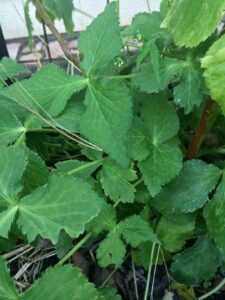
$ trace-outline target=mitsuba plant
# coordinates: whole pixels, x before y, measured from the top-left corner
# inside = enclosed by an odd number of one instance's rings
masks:
[[[218,276],[218,270],[223,271],[225,259],[225,188],[224,165],[225,141],[225,39],[223,28],[220,24],[225,6],[225,0],[177,0],[171,1],[163,0],[160,12],[136,14],[130,27],[120,30],[118,3],[112,1],[79,37],[78,44],[81,59],[79,64],[74,60],[70,64],[78,70],[76,75],[69,75],[56,64],[47,64],[27,79],[20,81],[21,75],[29,72],[26,68],[7,58],[2,58],[0,67],[0,254],[15,249],[21,240],[36,247],[43,238],[52,242],[60,259],[57,265],[48,268],[36,282],[23,292],[17,290],[3,258],[0,259],[0,299],[36,300],[41,299],[121,299],[115,290],[97,288],[88,281],[78,268],[73,267],[68,261],[72,254],[86,243],[95,246],[98,264],[103,268],[113,264],[117,269],[127,257],[131,256],[135,264],[149,270],[148,285],[152,265],[166,263],[172,278],[186,285],[210,284],[209,280]],[[34,5],[49,26],[46,14],[52,16],[50,26],[56,17],[65,19],[69,27],[73,8],[64,11],[59,1],[35,1]],[[12,84],[8,87],[9,77]]]

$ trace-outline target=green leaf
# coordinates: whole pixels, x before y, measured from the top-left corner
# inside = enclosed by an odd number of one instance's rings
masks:
[[[99,70],[104,68],[118,55],[120,55],[120,51],[122,47],[122,41],[120,35],[120,29],[119,24],[118,15],[116,11],[116,4],[117,3],[113,2],[106,6],[105,11],[96,18],[88,27],[86,31],[81,34],[78,40],[78,46],[79,50],[84,57],[82,63],[81,61],[81,66],[87,75],[93,74]]]
[[[197,46],[200,42],[206,40],[206,38],[212,34],[221,20],[223,9],[224,11],[225,5],[224,0],[213,0],[215,1],[207,0],[202,1],[190,0],[174,0],[172,5],[165,19],[162,24],[162,27],[169,29],[173,36],[175,43],[180,47],[184,46],[193,47]]]
[[[29,241],[33,241],[37,235],[50,239],[54,243],[58,241],[59,232],[63,229],[72,237],[77,237],[84,231],[85,225],[99,213],[102,205],[102,199],[94,192],[90,188],[89,184],[78,178],[74,178],[66,175],[51,175],[47,186],[44,186],[37,189],[31,194],[25,197],[20,201],[19,208],[19,215],[17,223],[27,237]]]
[[[8,208],[9,205],[15,205],[17,202],[17,197],[19,193],[22,189],[20,182],[25,169],[27,164],[27,154],[23,149],[13,146],[10,147],[1,147],[0,150],[0,208],[4,207]]]
[[[216,249],[213,243],[206,237],[200,237],[197,241],[192,247],[186,249],[182,252],[174,256],[174,262],[172,263],[171,270],[175,280],[179,280],[179,282],[189,285],[200,284],[204,280],[208,280],[215,275],[217,269],[219,265],[219,263]]]
[[[76,75],[77,76],[69,76],[61,69],[57,65],[49,64],[44,66],[29,79],[18,82],[0,91],[0,96],[8,97],[8,99],[25,106],[29,110],[36,110],[40,113],[46,118],[46,112],[52,116],[56,116],[60,114],[65,108],[68,100],[72,95],[74,93],[79,91],[85,87],[88,80]]]
[[[140,69],[132,81],[133,85],[140,89],[142,92],[153,93],[160,91],[165,89],[173,78],[181,71],[184,66],[184,62],[175,59],[165,58],[161,58],[159,62],[159,76],[157,77],[154,71],[154,69],[152,63],[143,63],[140,67]]]
[[[109,204],[105,204],[102,208],[100,212],[97,217],[93,219],[90,223],[87,224],[86,228],[90,231],[97,235],[104,231],[109,231],[113,230],[116,226],[116,212],[115,208],[111,205]]]
[[[174,89],[174,99],[175,103],[181,107],[185,108],[184,109],[185,114],[186,114],[190,113],[193,109],[195,107],[199,107],[203,100],[203,95],[201,89],[201,83],[199,78],[200,78],[201,74],[197,68],[192,67],[190,68],[184,68],[182,75],[181,83],[177,85]]]
[[[15,286],[13,281],[10,276],[9,271],[6,264],[4,260],[0,257],[0,291],[1,299],[4,300],[17,300],[18,298],[18,294]]]
[[[69,265],[62,266],[53,268],[48,268],[42,277],[38,280],[27,290],[19,296],[19,300],[38,300],[42,299],[55,300],[62,300],[60,299],[69,300],[75,299],[84,300],[91,299],[96,300],[100,300],[100,296],[98,292],[92,284],[90,284],[78,268],[76,269]]]
[[[141,117],[143,120],[146,129],[153,145],[161,144],[175,136],[177,134],[179,127],[179,120],[173,108],[166,99],[160,95],[153,97],[147,101],[146,101],[141,110]]]
[[[73,245],[73,239],[63,230],[62,230],[59,235],[59,238],[55,246],[55,250],[58,258],[61,258],[67,254],[72,247]]]
[[[211,97],[216,101],[222,106],[223,112],[225,115],[225,92],[224,83],[223,85],[225,78],[225,60],[224,56],[225,50],[225,36],[223,36],[215,42],[209,49],[205,56],[202,60],[202,67],[206,69],[204,73],[204,76],[206,80],[206,83],[210,91]]]
[[[113,288],[105,287],[101,289],[100,288],[100,292],[102,296],[103,296],[105,300],[122,300],[121,296],[117,294],[117,290]]]
[[[4,57],[0,62],[0,90],[4,85],[2,81],[2,80],[4,81],[8,79],[9,78],[14,78],[18,76],[20,74],[30,72],[26,68],[14,61],[6,57]]]
[[[49,174],[48,169],[44,162],[36,153],[31,151],[27,151],[28,159],[28,163],[26,168],[23,174],[22,181],[23,188],[22,195],[24,196],[30,193],[38,187],[43,185],[47,183]]]
[[[125,85],[117,81],[112,81],[104,80],[106,81],[89,82],[88,89],[85,101],[87,108],[81,119],[80,128],[80,132],[93,143],[95,144],[111,155],[114,160],[118,162],[121,166],[128,167],[128,160],[125,145],[125,139],[131,124],[132,112],[132,101],[128,90]]]
[[[118,231],[123,237],[128,244],[129,244],[133,247],[137,247],[140,243],[145,242],[150,240],[150,241],[158,243],[159,241],[156,236],[152,229],[147,222],[143,220],[140,216],[136,215],[135,215],[128,217],[117,225],[117,229]]]
[[[209,231],[210,236],[214,239],[215,243],[221,254],[225,257],[225,239],[224,232],[225,220],[224,216],[225,206],[225,195],[224,176],[223,178],[214,197],[207,205],[204,209],[204,217],[206,221],[207,227]]]
[[[183,161],[182,153],[178,146],[171,143],[166,143],[168,144],[155,145],[149,148],[150,153],[148,157],[143,161],[139,162],[138,166],[141,171],[143,175],[144,181],[147,186],[151,196],[154,196],[160,192],[163,185],[170,182],[174,177],[178,175],[181,170],[182,166],[182,159]]]
[[[4,212],[0,212],[0,236],[4,238],[8,238],[8,234],[10,230],[11,226],[13,222],[18,209],[18,208],[19,207],[15,206],[13,207],[12,207],[3,211]]]
[[[105,194],[111,198],[114,202],[131,203],[134,201],[134,195],[135,189],[131,183],[129,183],[133,181],[138,178],[137,177],[135,171],[131,169],[133,168],[126,169],[122,168],[113,161],[114,160],[109,159],[105,159],[103,163],[103,166],[100,172],[100,180],[104,190]]]
[[[170,217],[162,216],[159,223],[158,222],[157,230],[157,234],[160,241],[165,250],[166,250],[170,252],[176,252],[180,250],[185,244],[186,240],[191,238],[193,230],[194,230],[195,226],[195,219],[190,215],[172,215],[172,217]]]
[[[105,267],[112,264],[119,266],[122,262],[124,255],[125,257],[126,250],[125,246],[123,242],[120,237],[119,233],[115,230],[109,232],[105,239],[101,242],[97,251],[97,257],[99,261],[100,266]]]
[[[72,15],[74,8],[73,4],[73,0],[69,0],[65,1],[61,0],[44,0],[44,5],[47,10],[51,12],[54,16],[60,20],[63,19],[63,21],[65,25],[65,27],[68,33],[72,34],[74,30],[74,27]]]
[[[2,146],[6,146],[11,143],[18,139],[19,136],[24,132],[25,132],[25,129],[15,115],[10,111],[6,108],[2,107],[0,109],[0,145]]]
[[[213,165],[209,165],[204,162],[200,160],[194,160],[190,161],[186,161],[183,165],[183,168],[180,173],[178,177],[174,178],[171,183],[166,186],[151,202],[152,206],[161,212],[164,212],[169,214],[174,213],[183,213],[192,212],[202,207],[208,200],[208,195],[216,185],[221,175],[221,171],[217,167]]]

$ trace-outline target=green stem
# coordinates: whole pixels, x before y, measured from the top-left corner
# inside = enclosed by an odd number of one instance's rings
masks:
[[[120,15],[120,0],[117,0],[117,11],[119,17]]]
[[[153,261],[154,252],[156,243],[153,243],[150,256],[150,261],[149,265],[147,278],[147,282],[145,290],[144,300],[147,300],[148,295],[149,291],[150,282],[151,272]]]
[[[224,284],[225,286],[225,277],[216,287],[204,295],[198,298],[198,300],[202,300],[207,298],[209,297],[218,291],[223,287]]]
[[[74,10],[89,18],[93,20],[95,17],[82,10],[81,10],[76,7]]]
[[[71,249],[57,264],[57,266],[60,266],[64,264],[78,249],[82,247],[91,236],[91,233],[88,233],[88,234],[84,236],[84,238],[77,243],[74,247],[74,248]]]
[[[97,165],[102,164],[102,163],[104,159],[104,158],[97,160],[86,164],[71,170],[68,172],[66,173],[69,175],[73,175],[77,173],[93,166]]]
[[[151,10],[149,0],[146,0],[148,8],[149,13],[151,13]]]
[[[142,178],[138,180],[133,184],[133,187],[135,187],[139,185],[139,184],[143,182],[143,178]]]
[[[26,135],[26,131],[24,131],[19,137],[15,143],[15,146],[21,146],[25,141]]]
[[[27,129],[27,132],[32,133],[58,133],[57,130],[53,129],[45,128],[47,129],[43,128],[41,129]]]

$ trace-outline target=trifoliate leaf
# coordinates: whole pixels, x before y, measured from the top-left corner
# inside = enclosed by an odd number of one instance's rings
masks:
[[[3,207],[9,208],[7,207],[12,204],[17,204],[17,197],[19,192],[21,191],[22,187],[20,183],[21,179],[27,164],[27,155],[25,151],[21,148],[13,146],[9,147],[1,147],[0,150],[0,208]]]
[[[26,168],[23,174],[22,180],[23,188],[22,195],[24,196],[30,193],[38,187],[43,185],[47,183],[49,174],[48,169],[44,162],[36,153],[31,151],[27,151],[28,159],[28,163]]]
[[[122,263],[124,257],[126,252],[126,249],[124,244],[120,237],[119,233],[115,230],[109,232],[105,239],[101,242],[97,251],[97,257],[99,261],[99,264],[103,267],[105,267],[111,264],[118,266]]]
[[[72,237],[77,237],[84,231],[85,225],[99,213],[102,205],[102,199],[94,192],[90,188],[89,184],[80,179],[65,175],[53,175],[49,177],[49,181],[47,185],[37,189],[31,194],[25,197],[20,201],[19,208],[19,215],[17,223],[27,237],[29,241],[33,241],[37,235],[50,239],[54,243],[58,241],[59,232],[63,229]]]
[[[162,24],[162,27],[169,29],[173,36],[175,43],[180,47],[184,46],[193,47],[198,45],[202,41],[206,40],[207,37],[211,35],[216,28],[219,23],[221,19],[223,10],[224,10],[225,6],[224,0],[213,0],[215,1],[207,0],[202,1],[190,0],[175,0],[172,5],[165,19]]]
[[[141,110],[141,117],[143,120],[146,129],[153,145],[157,145],[162,143],[168,140],[176,135],[178,131],[179,127],[179,121],[175,111],[166,99],[160,96],[153,97],[147,101],[146,101]]]
[[[95,73],[97,70],[105,68],[116,56],[120,54],[120,51],[122,47],[122,41],[120,35],[120,29],[119,24],[118,15],[116,11],[116,3],[112,2],[106,7],[105,11],[96,18],[88,27],[86,31],[81,34],[78,40],[78,46],[79,50],[84,57],[81,65],[84,71],[89,75]]]
[[[61,266],[53,268],[49,268],[40,279],[35,282],[29,289],[19,296],[19,300],[38,300],[42,299],[55,300],[62,300],[60,299],[69,300],[75,299],[84,300],[90,299],[97,300],[101,300],[100,295],[97,290],[84,276],[78,268],[74,268],[70,265]]]
[[[22,73],[26,73],[29,72],[26,68],[14,61],[6,57],[4,57],[0,62],[0,87],[1,89],[4,85],[5,84],[1,81],[4,81],[8,79],[18,77],[16,76]]]
[[[182,153],[178,146],[171,143],[165,143],[167,144],[155,145],[149,148],[150,152],[149,156],[138,164],[144,179],[144,181],[148,188],[150,195],[154,196],[159,193],[163,185],[169,182],[177,175],[178,175],[182,167]]]
[[[128,151],[130,158],[134,159],[135,160],[141,161],[147,157],[149,153],[150,150],[151,140],[148,136],[147,131],[144,126],[143,121],[139,118],[135,118],[132,126],[129,133],[128,144]]]
[[[210,236],[214,239],[215,243],[221,254],[225,257],[225,239],[224,232],[225,220],[224,216],[225,206],[225,193],[224,178],[223,178],[214,197],[207,205],[204,209],[204,217],[206,221],[207,227],[209,231]]]
[[[65,108],[66,104],[68,100],[72,95],[74,93],[79,91],[85,87],[87,83],[87,79],[85,79],[77,75],[75,76],[69,76],[61,69],[56,65],[52,64],[48,64],[40,69],[40,71],[36,72],[31,78],[14,84],[9,87],[5,88],[0,91],[0,95],[6,97],[10,100],[25,106],[29,110],[36,110],[40,113],[46,118],[47,117],[46,112],[52,116],[56,116],[60,114]]]
[[[123,203],[131,202],[130,203],[134,201],[134,195],[135,189],[131,183],[129,183],[133,181],[138,178],[137,177],[135,171],[130,168],[129,169],[125,169],[116,164],[113,160],[109,159],[105,159],[103,163],[103,166],[100,172],[100,180],[104,189],[106,196],[108,196],[115,202],[119,201]]]
[[[132,112],[132,103],[129,91],[123,83],[116,81],[105,81],[89,82],[85,103],[87,107],[86,111],[81,119],[80,132],[92,142],[111,155],[111,157],[124,167],[128,167],[128,160],[125,147],[125,141],[127,133],[131,124]]]
[[[209,165],[204,162],[200,160],[194,160],[190,161],[186,161],[183,165],[183,167],[179,175],[175,178],[151,201],[151,205],[158,210],[169,214],[174,213],[183,213],[192,212],[202,207],[208,200],[208,195],[216,185],[221,175],[221,171],[217,167],[213,165]]]
[[[155,234],[152,229],[147,222],[143,220],[140,216],[136,215],[133,215],[120,222],[117,226],[117,228],[118,232],[122,235],[125,241],[133,247],[137,247],[140,243],[148,241],[156,242],[157,243],[159,242]]]
[[[204,280],[208,280],[215,275],[215,273],[219,265],[218,254],[216,249],[214,245],[206,235],[206,237],[202,237],[198,239],[196,243],[191,247],[186,249],[173,257],[174,261],[172,264],[171,269],[174,278],[180,282],[188,285],[199,284]]]
[[[197,68],[195,68],[192,66],[189,68],[184,68],[181,77],[181,83],[178,84],[174,89],[174,99],[175,103],[181,107],[185,108],[184,109],[185,114],[186,114],[190,113],[193,109],[195,107],[199,107],[203,100],[203,95],[201,89],[200,74]]]
[[[0,291],[1,299],[4,300],[17,300],[18,298],[18,294],[16,288],[12,279],[11,279],[9,271],[6,264],[4,260],[0,257]]]
[[[171,218],[171,217],[162,216],[159,223],[158,222],[157,233],[158,237],[164,248],[166,250],[170,252],[176,252],[180,250],[184,245],[186,240],[190,238],[195,227],[195,220],[193,216],[185,215],[176,215]]]
[[[56,18],[60,20],[63,19],[63,21],[65,25],[65,27],[68,33],[72,34],[74,30],[74,27],[72,15],[74,7],[73,5],[73,1],[71,0],[64,1],[60,0],[44,0],[44,4],[45,8],[53,14]]]
[[[8,234],[10,230],[12,224],[14,220],[16,213],[18,209],[18,207],[14,206],[16,207],[11,207],[8,209],[1,212],[0,213],[0,236],[4,238],[8,238]]]
[[[211,97],[220,104],[223,110],[224,115],[225,113],[225,90],[223,82],[224,82],[225,78],[225,66],[224,68],[225,62],[224,54],[225,52],[225,36],[223,36],[215,42],[209,49],[205,56],[202,60],[202,67],[206,69],[204,73],[204,76],[206,80],[206,83],[210,91]]]
[[[160,59],[159,64],[159,76],[157,77],[154,71],[154,69],[152,63],[144,63],[140,66],[140,70],[137,73],[132,82],[134,86],[135,86],[141,90],[142,92],[153,93],[160,91],[165,89],[173,78],[181,71],[184,66],[184,62],[174,59],[162,58],[164,59]]]
[[[90,231],[97,235],[98,234],[104,231],[112,231],[116,226],[116,212],[115,208],[111,205],[109,204],[105,204],[102,208],[100,212],[97,217],[94,218],[91,222],[87,224],[86,228]]]
[[[2,146],[6,146],[11,143],[18,139],[18,138],[25,130],[25,128],[23,126],[14,114],[6,108],[2,107],[0,109],[0,145]]]

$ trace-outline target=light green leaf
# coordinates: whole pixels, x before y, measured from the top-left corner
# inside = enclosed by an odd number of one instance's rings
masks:
[[[119,201],[123,203],[132,203],[134,200],[134,195],[135,189],[131,183],[129,183],[133,181],[138,178],[137,177],[135,171],[131,169],[133,168],[126,169],[122,168],[118,165],[112,160],[111,159],[107,159],[103,161],[103,166],[100,172],[100,180],[102,184],[106,196],[108,196],[115,202]]]
[[[137,247],[139,244],[143,242],[150,241],[158,243],[159,241],[156,236],[152,229],[147,222],[143,220],[140,216],[136,215],[135,215],[128,217],[117,225],[117,229],[120,234],[122,235],[126,242],[132,246],[133,247]]]
[[[18,298],[18,294],[15,286],[13,281],[10,276],[9,271],[6,264],[4,260],[0,257],[0,295],[2,300],[17,300]]]
[[[116,11],[116,4],[117,3],[113,2],[106,6],[105,11],[96,18],[87,29],[86,31],[81,34],[78,40],[78,46],[79,50],[84,57],[81,65],[84,71],[89,75],[94,73],[100,69],[104,68],[118,55],[120,55],[120,51],[122,47],[122,41],[120,35],[120,29],[119,24],[118,15]]]
[[[77,237],[84,231],[85,225],[99,213],[102,205],[102,199],[94,192],[90,188],[89,184],[80,179],[65,175],[53,175],[49,177],[49,181],[47,185],[37,189],[31,194],[25,197],[20,201],[19,208],[19,215],[17,223],[27,237],[29,241],[33,241],[37,235],[50,239],[54,243],[58,241],[59,232],[63,229],[72,237]]]
[[[117,290],[113,288],[105,287],[101,289],[100,288],[100,292],[102,296],[103,296],[105,300],[122,300],[121,296],[117,294]]]
[[[81,119],[80,132],[93,143],[95,144],[111,155],[112,158],[122,166],[127,167],[128,165],[128,160],[125,145],[125,141],[127,133],[131,124],[132,112],[132,102],[129,91],[123,83],[116,81],[112,81],[104,80],[106,81],[89,82],[88,89],[85,101],[87,108]]]
[[[102,232],[105,231],[110,231],[116,228],[116,212],[115,208],[111,205],[109,204],[105,204],[102,208],[100,212],[97,217],[93,219],[90,223],[87,224],[86,228],[90,231],[97,235]]]
[[[202,237],[198,239],[196,243],[191,247],[186,249],[173,257],[174,261],[172,264],[171,269],[174,278],[180,282],[189,285],[200,284],[204,280],[208,280],[215,275],[217,269],[219,265],[218,254],[214,245],[207,236],[206,237]]]
[[[147,131],[144,126],[143,121],[139,118],[135,118],[133,122],[133,124],[128,135],[129,135],[128,142],[128,151],[129,157],[135,160],[141,161],[145,159],[148,155],[150,151],[151,144],[151,140],[148,136]]]
[[[63,19],[63,21],[65,25],[65,27],[68,33],[72,34],[74,30],[74,27],[72,15],[74,8],[73,4],[73,0],[66,0],[68,1],[60,0],[44,0],[44,5],[47,10],[51,12],[54,16],[60,20]]]
[[[2,107],[0,109],[0,145],[2,146],[6,146],[11,143],[18,139],[18,138],[25,130],[25,129],[15,115],[10,111],[6,108]]]
[[[153,97],[147,101],[146,101],[141,110],[141,117],[143,120],[146,129],[153,145],[157,145],[162,143],[170,139],[176,135],[178,131],[179,127],[179,120],[175,112],[175,111],[166,99],[160,95]]]
[[[88,282],[88,281],[81,272],[78,268],[74,268],[70,265],[63,266],[52,268],[48,268],[42,277],[38,280],[27,290],[19,296],[19,300],[38,300],[42,299],[55,300],[70,300],[74,299],[85,300],[90,299],[97,300],[101,300],[100,295],[94,285]]]
[[[46,111],[52,116],[57,116],[64,110],[68,100],[72,95],[74,93],[79,91],[85,87],[88,80],[81,77],[77,75],[75,76],[69,76],[61,69],[57,65],[49,64],[44,66],[29,79],[18,82],[14,84],[9,87],[0,90],[0,96],[3,96],[17,103],[20,103],[30,109],[34,110],[35,109],[39,112],[46,118]]]
[[[191,161],[187,161],[183,164],[183,168],[180,173],[178,177],[174,178],[171,183],[166,186],[151,202],[152,206],[161,212],[164,212],[169,214],[176,213],[183,213],[192,212],[202,207],[208,200],[208,195],[216,185],[221,175],[221,171],[214,165],[209,165],[204,162],[200,160],[193,160]]]
[[[215,243],[221,254],[225,257],[225,238],[224,234],[225,220],[224,214],[225,210],[225,187],[224,176],[214,197],[207,205],[204,209],[204,217],[206,221],[207,227],[209,231],[210,236],[214,239]]]
[[[182,166],[182,159],[183,161],[182,153],[178,146],[171,143],[166,143],[168,144],[155,145],[150,148],[150,154],[144,161],[140,161],[138,165],[143,175],[144,181],[148,188],[149,192],[151,196],[155,196],[157,194],[161,191],[162,186],[171,181],[171,179],[178,175],[181,170]]]
[[[200,78],[200,74],[196,68],[195,70],[192,66],[191,68],[184,68],[182,76],[181,83],[177,85],[174,89],[174,99],[175,103],[181,107],[185,108],[184,109],[185,114],[186,114],[190,113],[193,109],[195,107],[199,107],[203,100],[203,95],[201,89],[201,83],[199,79]]]
[[[211,95],[212,98],[216,101],[222,106],[223,112],[225,115],[225,89],[224,85],[225,75],[225,36],[223,36],[215,42],[209,49],[205,56],[202,60],[202,67],[206,69],[204,73],[204,76],[206,80],[206,83],[210,91]]]
[[[27,164],[27,155],[25,151],[21,148],[16,147],[12,146],[10,147],[1,147],[0,150],[0,207],[4,207],[8,208],[9,205],[13,205],[17,204],[17,198],[18,194],[22,189],[20,182],[25,169]]]
[[[174,215],[171,217],[162,216],[159,223],[158,222],[157,230],[157,234],[160,241],[161,242],[164,249],[170,252],[176,252],[180,250],[184,245],[186,240],[191,238],[193,230],[194,230],[195,226],[195,219],[190,215],[186,215],[182,214],[184,215]]]
[[[97,257],[99,261],[99,264],[103,267],[113,264],[117,266],[119,266],[122,262],[124,255],[125,257],[126,250],[125,246],[120,237],[119,233],[115,230],[114,230],[109,233],[108,234],[105,239],[101,242],[97,251]]]
[[[202,1],[190,0],[174,0],[172,5],[165,19],[162,24],[162,27],[169,29],[173,36],[175,43],[180,47],[184,46],[193,47],[198,45],[202,41],[206,40],[207,37],[211,35],[216,28],[220,21],[222,16],[222,13],[225,7],[225,3],[224,0],[213,0],[215,1],[207,0]]]
[[[8,238],[8,234],[10,230],[12,224],[14,220],[16,213],[19,207],[15,206],[1,212],[0,213],[0,236],[4,238]]]

